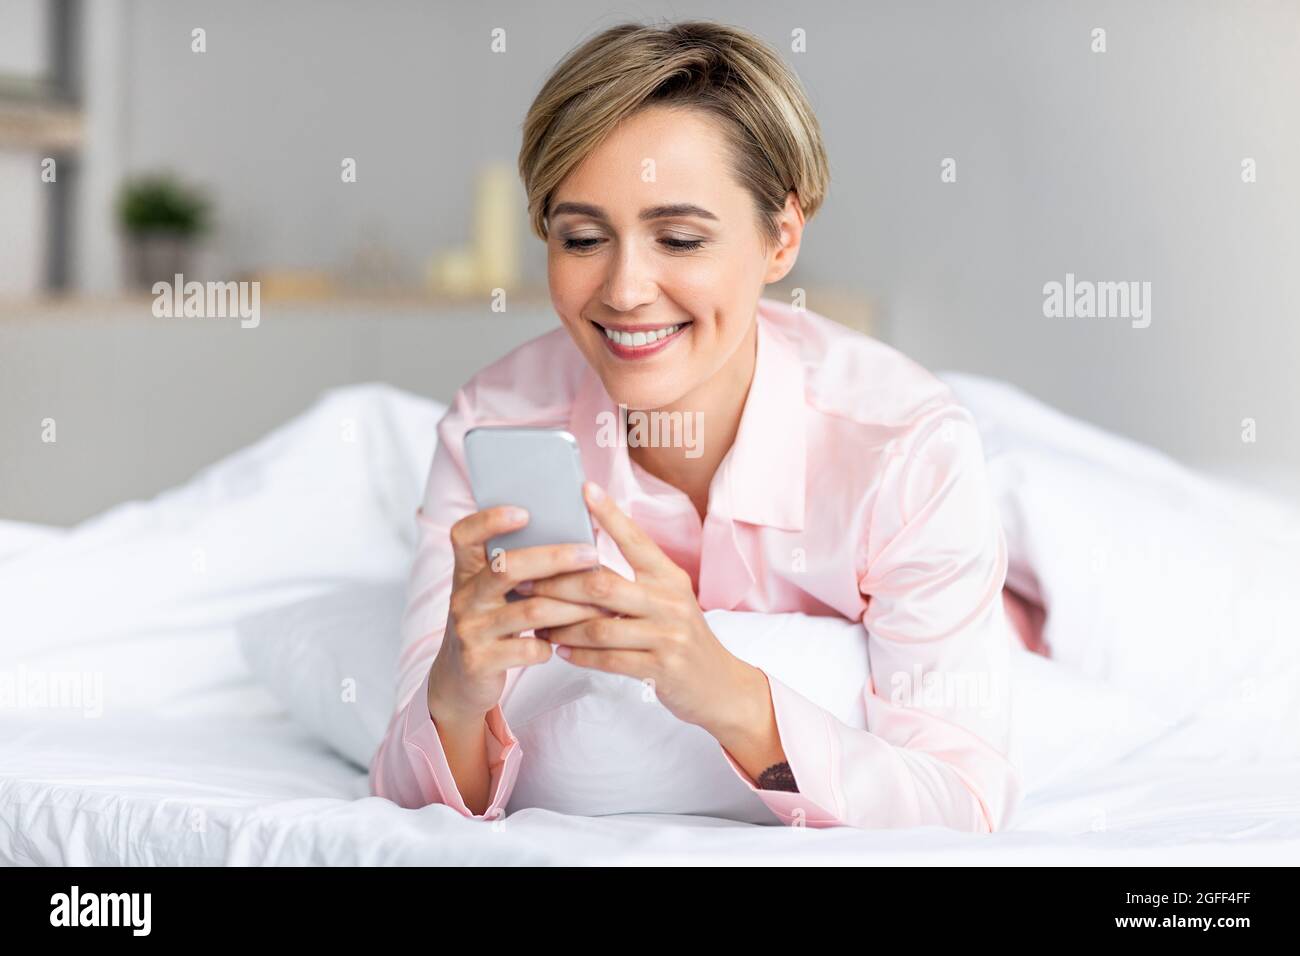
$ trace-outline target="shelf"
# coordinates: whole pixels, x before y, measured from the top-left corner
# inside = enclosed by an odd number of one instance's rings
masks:
[[[259,309],[274,309],[284,314],[347,314],[376,316],[398,313],[480,313],[492,316],[487,296],[459,296],[438,295],[418,289],[378,291],[340,289],[310,294],[270,294],[264,285],[259,297]],[[108,296],[50,296],[0,300],[0,321],[19,319],[97,318],[103,320],[144,315],[151,312],[153,296],[147,293]],[[806,308],[865,334],[874,335],[870,302],[860,293],[824,288],[806,290]],[[503,321],[514,315],[535,315],[540,311],[550,313],[553,309],[548,287],[531,285],[508,290],[507,312],[498,314]],[[792,301],[789,288],[770,286],[764,292],[764,298],[782,302]]]
[[[84,142],[84,117],[79,108],[43,91],[39,86],[17,86],[11,82],[0,82],[0,148],[36,150],[55,152],[79,150]]]

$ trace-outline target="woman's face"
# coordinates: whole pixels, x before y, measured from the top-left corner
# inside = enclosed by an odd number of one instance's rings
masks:
[[[599,376],[611,398],[633,409],[656,409],[672,404],[707,382],[734,357],[749,361],[739,351],[755,319],[757,303],[764,286],[783,277],[794,264],[803,218],[793,193],[787,203],[780,245],[765,251],[753,199],[733,178],[722,135],[707,113],[653,106],[627,119],[559,185],[550,203],[547,274],[553,305],[578,347]],[[613,342],[606,330],[619,333]]]

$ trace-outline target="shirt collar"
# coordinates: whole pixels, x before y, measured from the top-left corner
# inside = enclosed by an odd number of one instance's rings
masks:
[[[760,299],[757,313],[755,370],[735,440],[720,465],[710,487],[709,516],[802,532],[805,518],[806,455],[804,369],[796,346],[772,314],[774,304]],[[619,423],[618,409],[592,367],[586,366],[574,400],[568,428],[578,440],[586,477],[605,488],[623,507],[638,485],[625,442],[600,442],[602,423]],[[704,440],[709,441],[706,421]]]

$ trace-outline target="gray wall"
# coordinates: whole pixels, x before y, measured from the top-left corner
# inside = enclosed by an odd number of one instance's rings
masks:
[[[475,309],[266,307],[256,328],[242,328],[237,318],[152,318],[146,302],[108,305],[91,315],[80,309],[49,309],[0,324],[0,377],[7,396],[0,408],[0,517],[67,526],[126,499],[145,498],[185,481],[204,466],[247,445],[307,408],[324,389],[344,383],[385,382],[448,404],[461,382],[505,351],[557,325],[551,311],[525,306],[500,315]],[[45,420],[54,420],[56,442],[43,441]]]
[[[111,187],[121,173],[172,164],[212,187],[222,220],[201,261],[218,278],[255,265],[344,267],[364,238],[386,244],[400,278],[416,280],[433,250],[463,242],[467,231],[472,173],[486,159],[513,161],[525,110],[551,65],[587,34],[627,18],[708,16],[746,26],[782,49],[810,91],[827,137],[834,177],[827,207],[810,225],[796,278],[807,285],[855,285],[879,305],[883,336],[932,368],[957,368],[1006,378],[1062,408],[1198,464],[1300,492],[1300,286],[1300,2],[993,3],[788,3],[766,2],[497,4],[308,2],[98,0],[87,5],[89,137],[76,274],[82,289],[100,294],[117,288],[118,255],[107,212]],[[1140,330],[1121,319],[1047,319],[1042,314],[1042,286],[1071,272],[1084,280],[1152,282],[1152,323]],[[544,278],[544,249],[530,237],[524,262],[530,279]],[[359,159],[359,183],[344,187],[337,173],[343,155]],[[207,28],[209,53],[189,52],[189,30]],[[508,53],[489,53],[489,30],[507,29]],[[1108,52],[1089,52],[1092,28],[1106,28]],[[942,158],[957,158],[958,182],[940,182]],[[1242,158],[1258,161],[1258,183],[1240,182]],[[1258,420],[1258,443],[1242,444],[1241,421]],[[808,31],[807,53],[789,53],[795,28]]]

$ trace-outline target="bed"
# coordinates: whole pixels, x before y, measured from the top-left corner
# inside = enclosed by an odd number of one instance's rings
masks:
[[[442,405],[380,384],[331,390],[303,415],[153,500],[124,503],[70,530],[0,521],[0,603],[6,610],[0,707],[0,862],[9,865],[271,865],[1072,864],[1290,864],[1300,857],[1300,668],[1295,660],[1300,614],[1286,585],[1300,563],[1300,518],[1292,504],[1208,480],[1150,451],[1070,420],[999,383],[953,374],[947,378],[979,419],[1012,550],[1016,585],[1047,606],[1051,667],[1083,687],[1128,700],[1152,720],[1124,719],[1126,737],[1095,748],[1089,759],[1034,780],[1008,829],[982,837],[936,827],[896,830],[787,828],[676,814],[573,815],[525,807],[498,821],[469,820],[443,805],[407,810],[368,794],[367,771],[302,715],[241,642],[241,624],[357,581],[396,587],[411,560],[412,520]],[[1141,538],[1142,530],[1112,502],[1034,494],[1057,480],[1050,468],[1085,474],[1089,495],[1105,494],[1113,470],[1115,494],[1136,495],[1145,520],[1194,525],[1198,536],[1215,535],[1213,555],[1194,553],[1185,569],[1168,558],[1130,595],[1117,582],[1091,620],[1070,589],[1102,603],[1057,550],[1077,551],[1096,573],[1130,577],[1129,558],[1151,569],[1151,550],[1102,549],[1054,547],[1053,535],[1072,534],[1077,520],[1105,535],[1103,512]],[[1088,690],[1059,702],[1061,722],[1039,728],[1043,743],[1065,750],[1097,740]],[[1198,632],[1168,604],[1201,585],[1196,573],[1226,592],[1234,616],[1214,619]],[[1177,679],[1169,679],[1169,645],[1180,647]],[[1171,551],[1185,550],[1172,530],[1159,532]],[[1144,615],[1143,601],[1163,610],[1160,619]],[[1228,575],[1223,561],[1252,572]]]
[[[366,776],[267,706],[267,712],[153,720],[110,720],[91,728],[42,721],[8,724],[0,752],[4,768],[0,793],[0,857],[7,865],[361,865],[850,864],[1291,865],[1300,853],[1300,762],[1223,766],[1150,752],[1065,787],[1028,795],[1012,829],[981,837],[935,827],[893,831],[765,827],[706,817],[636,814],[601,817],[568,816],[538,809],[519,810],[499,824],[468,820],[442,805],[411,811],[367,794]]]

